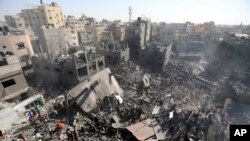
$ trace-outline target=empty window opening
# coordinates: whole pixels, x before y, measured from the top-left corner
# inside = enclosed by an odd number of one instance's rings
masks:
[[[55,68],[54,71],[57,72],[61,72],[61,69],[57,68]]]
[[[0,56],[3,57],[5,56],[5,53],[4,52],[0,52]],[[0,62],[2,59],[1,57],[1,59]]]
[[[20,61],[23,62],[28,61],[29,60],[29,56],[28,55],[24,55],[20,57]]]
[[[17,45],[19,50],[20,49],[25,48],[25,44],[22,42],[19,42]]]
[[[14,53],[9,51],[8,50],[5,54],[6,56],[10,56],[15,54]]]
[[[66,72],[70,75],[73,75],[73,72],[72,71],[68,71]]]
[[[2,58],[0,61],[0,66],[8,65],[8,64],[5,58]]]
[[[123,55],[122,60],[123,61],[125,61],[125,57]]]
[[[6,88],[16,84],[17,83],[13,80],[15,79],[12,79],[2,82],[3,87]]]
[[[96,67],[96,63],[95,63],[93,64],[92,65],[92,69],[94,70],[98,69]]]
[[[80,68],[76,71],[78,71],[78,74],[81,78],[83,76],[87,76],[88,72],[87,71],[87,67],[83,67],[81,68]]]

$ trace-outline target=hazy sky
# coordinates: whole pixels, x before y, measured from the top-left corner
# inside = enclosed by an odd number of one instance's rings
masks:
[[[205,21],[215,21],[216,24],[240,24],[241,22],[244,24],[250,24],[250,0],[55,0],[63,9],[65,15],[73,15],[80,18],[81,13],[84,13],[85,15],[95,17],[98,21],[104,18],[109,20],[120,19],[123,21],[128,21],[128,7],[132,6],[133,9],[132,14],[133,19],[136,19],[136,17],[144,15],[151,18],[152,21],[158,22],[162,21],[170,23],[173,22],[184,22],[189,21],[197,23],[201,23]],[[40,0],[0,0],[0,19],[3,20],[3,15],[12,15],[20,12],[20,10],[25,8],[27,4],[31,4],[38,5],[40,2]],[[54,0],[43,0],[45,4],[46,3],[50,3]]]

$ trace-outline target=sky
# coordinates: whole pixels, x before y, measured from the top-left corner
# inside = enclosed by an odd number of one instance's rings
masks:
[[[129,18],[128,13],[128,7],[131,6],[132,8],[132,19],[135,20],[139,16],[145,16],[149,18],[154,22],[181,23],[188,21],[196,23],[202,23],[208,21],[213,21],[217,24],[237,24],[237,25],[241,23],[246,24],[250,24],[250,0],[43,0],[44,3],[50,3],[53,1],[57,2],[63,9],[65,15],[73,15],[79,18],[83,12],[88,17],[94,17],[98,20],[106,19],[111,20],[119,19],[123,21],[128,21]],[[39,5],[40,0],[0,0],[0,20],[4,20],[4,15],[14,15],[18,13],[23,9],[27,8],[27,5]]]

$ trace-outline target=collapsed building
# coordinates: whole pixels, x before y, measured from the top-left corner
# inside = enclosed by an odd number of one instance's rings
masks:
[[[237,46],[241,45],[239,46],[246,45],[250,45],[250,36],[248,34],[236,33],[225,33],[223,39],[224,41],[230,44],[237,45],[235,46],[239,45]]]
[[[112,65],[116,65],[121,63],[123,61],[127,62],[128,61],[130,56],[128,55],[130,54],[128,44],[124,42],[116,42],[112,41],[114,42],[101,42],[99,46],[98,48],[97,46],[97,52],[100,54],[104,55],[105,57],[106,66]]]
[[[70,106],[72,102],[72,105],[75,101],[85,112],[90,112],[97,107],[97,105],[98,101],[103,100],[104,96],[109,96],[113,94],[122,95],[123,91],[120,87],[114,76],[112,75],[110,69],[106,68],[91,76],[89,80],[87,81],[82,82],[77,85],[68,92],[68,96],[71,101]]]
[[[92,50],[88,51],[89,52],[81,50],[76,52],[71,55],[61,56],[57,57],[54,61],[50,61],[40,56],[36,57],[32,57],[32,60],[34,68],[35,73],[37,77],[42,79],[42,81],[51,84],[61,83],[66,85],[67,86],[73,86],[84,80],[88,79],[88,77],[97,72],[105,68],[105,63],[104,56],[94,52],[92,52]]]
[[[120,20],[116,21],[115,21],[109,25],[108,30],[109,31],[111,31],[113,35],[114,39],[115,40],[120,41],[124,41],[125,39],[125,33],[126,35],[125,31],[125,27],[121,22]]]
[[[130,52],[133,58],[137,58],[140,50],[141,49],[145,48],[150,40],[151,40],[152,32],[152,27],[151,22],[149,19],[145,18],[138,17],[138,19],[134,22],[128,25],[128,26],[126,29],[126,38],[130,47]]]
[[[27,140],[35,140],[34,136],[41,133],[43,140],[69,140],[70,136],[67,130],[72,130],[78,135],[79,140],[132,141],[143,140],[147,141],[166,140],[185,140],[189,141],[200,140],[204,141],[223,140],[228,140],[229,124],[242,123],[249,123],[250,114],[244,110],[248,106],[233,100],[243,100],[249,98],[249,73],[244,73],[244,77],[240,77],[234,80],[225,73],[213,81],[209,81],[212,76],[210,73],[205,71],[207,63],[205,50],[207,49],[209,37],[199,33],[191,33],[183,38],[183,40],[177,43],[177,47],[173,50],[173,44],[166,45],[166,43],[149,42],[152,28],[149,20],[143,20],[139,18],[131,27],[133,27],[130,43],[135,41],[132,48],[137,58],[134,62],[129,61],[130,50],[126,42],[115,42],[112,31],[104,31],[104,26],[100,28],[96,28],[96,37],[100,41],[98,47],[88,47],[66,50],[67,55],[61,55],[48,59],[40,54],[31,58],[37,78],[42,80],[46,85],[55,86],[52,84],[57,84],[63,87],[64,95],[59,96],[54,99],[49,99],[45,101],[44,107],[48,120],[39,122],[38,117],[32,121],[28,122],[25,112],[33,108],[35,103],[39,101],[43,104],[43,95],[38,95],[32,96],[17,104],[13,103],[8,103],[0,101],[0,121],[0,130],[12,129],[10,133],[13,138],[21,131],[27,135]],[[28,86],[24,80],[21,72],[17,70],[18,76],[15,75],[13,70],[20,67],[12,67],[10,56],[6,56],[1,58],[0,74],[0,80],[2,84],[0,96],[5,100],[12,99],[11,95],[18,95],[24,91],[20,89]],[[54,135],[52,130],[58,120],[63,121],[66,126]],[[118,40],[123,40],[123,30],[118,28]],[[230,88],[226,92],[221,90],[227,83]],[[224,94],[232,90],[233,97]],[[218,93],[222,93],[225,97],[221,100]],[[48,90],[49,96],[54,94],[52,91]],[[90,43],[87,39],[84,44]],[[60,52],[60,44],[57,51]],[[105,68],[105,66],[111,66],[111,68]],[[5,73],[11,69],[11,73]],[[171,54],[175,57],[170,59]],[[161,70],[159,73],[152,72]],[[16,87],[11,85],[17,83]],[[18,61],[13,61],[17,65]],[[201,70],[204,74],[200,75]],[[10,114],[11,118],[7,119]],[[13,91],[19,89],[18,92]],[[13,81],[9,79],[16,79]]]
[[[83,139],[96,140],[100,139],[105,140],[124,140],[128,141],[135,140],[203,140],[227,139],[226,135],[228,131],[227,126],[228,123],[224,121],[225,117],[224,115],[228,110],[221,105],[213,102],[213,98],[217,85],[204,80],[191,72],[187,64],[175,63],[173,60],[165,66],[163,73],[154,74],[147,71],[142,67],[141,70],[137,66],[130,62],[119,64],[112,73],[109,68],[104,69],[96,73],[94,73],[85,80],[81,82],[67,92],[64,101],[67,100],[68,104],[63,105],[63,109],[67,105],[69,109],[68,114],[62,114],[62,119],[69,117],[67,124],[67,128],[74,127],[79,135],[79,139]],[[64,128],[60,135],[55,134],[53,139],[59,137],[63,140],[68,139]],[[49,120],[48,124],[42,125],[38,128],[50,127],[54,125],[53,120]],[[119,76],[129,83],[118,83],[115,79]],[[32,138],[34,131],[30,130],[24,131],[28,135],[28,139]],[[41,131],[46,139],[50,131]],[[53,103],[48,103],[49,106],[53,105]],[[61,117],[58,115],[53,118]]]
[[[152,70],[153,71],[162,71],[164,67],[168,62],[171,54],[172,52],[172,42],[164,43],[164,44],[160,42],[154,41],[152,40],[152,36],[153,28],[150,20],[151,19],[138,17],[138,19],[134,22],[129,24],[126,31],[127,41],[130,48],[130,55],[132,60],[138,64],[142,66]]]
[[[68,49],[79,45],[77,32],[75,29],[67,28],[54,28],[56,27],[49,25],[45,25],[47,26],[43,26],[35,30],[35,33],[39,39],[39,48],[36,50],[38,50],[40,54],[47,53],[48,57],[49,57],[52,59],[53,59],[61,53],[61,54],[67,52]]]
[[[170,56],[172,52],[172,43],[171,43],[167,46],[163,46],[160,44],[154,43],[156,42],[151,42],[145,49],[141,50],[140,50],[139,54],[138,63],[144,67],[147,68],[149,68],[154,71],[162,71],[165,67],[168,62],[169,62]],[[149,64],[151,65],[148,65]]]

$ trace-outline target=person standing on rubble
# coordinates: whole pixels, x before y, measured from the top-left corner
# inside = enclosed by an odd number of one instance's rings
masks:
[[[37,113],[35,109],[33,108],[32,107],[31,111],[33,115],[33,117],[36,117]]]
[[[32,111],[30,109],[27,113],[29,120],[30,122],[34,117],[34,115]]]
[[[37,102],[35,105],[35,110],[38,114],[38,116],[41,116],[41,107]]]

